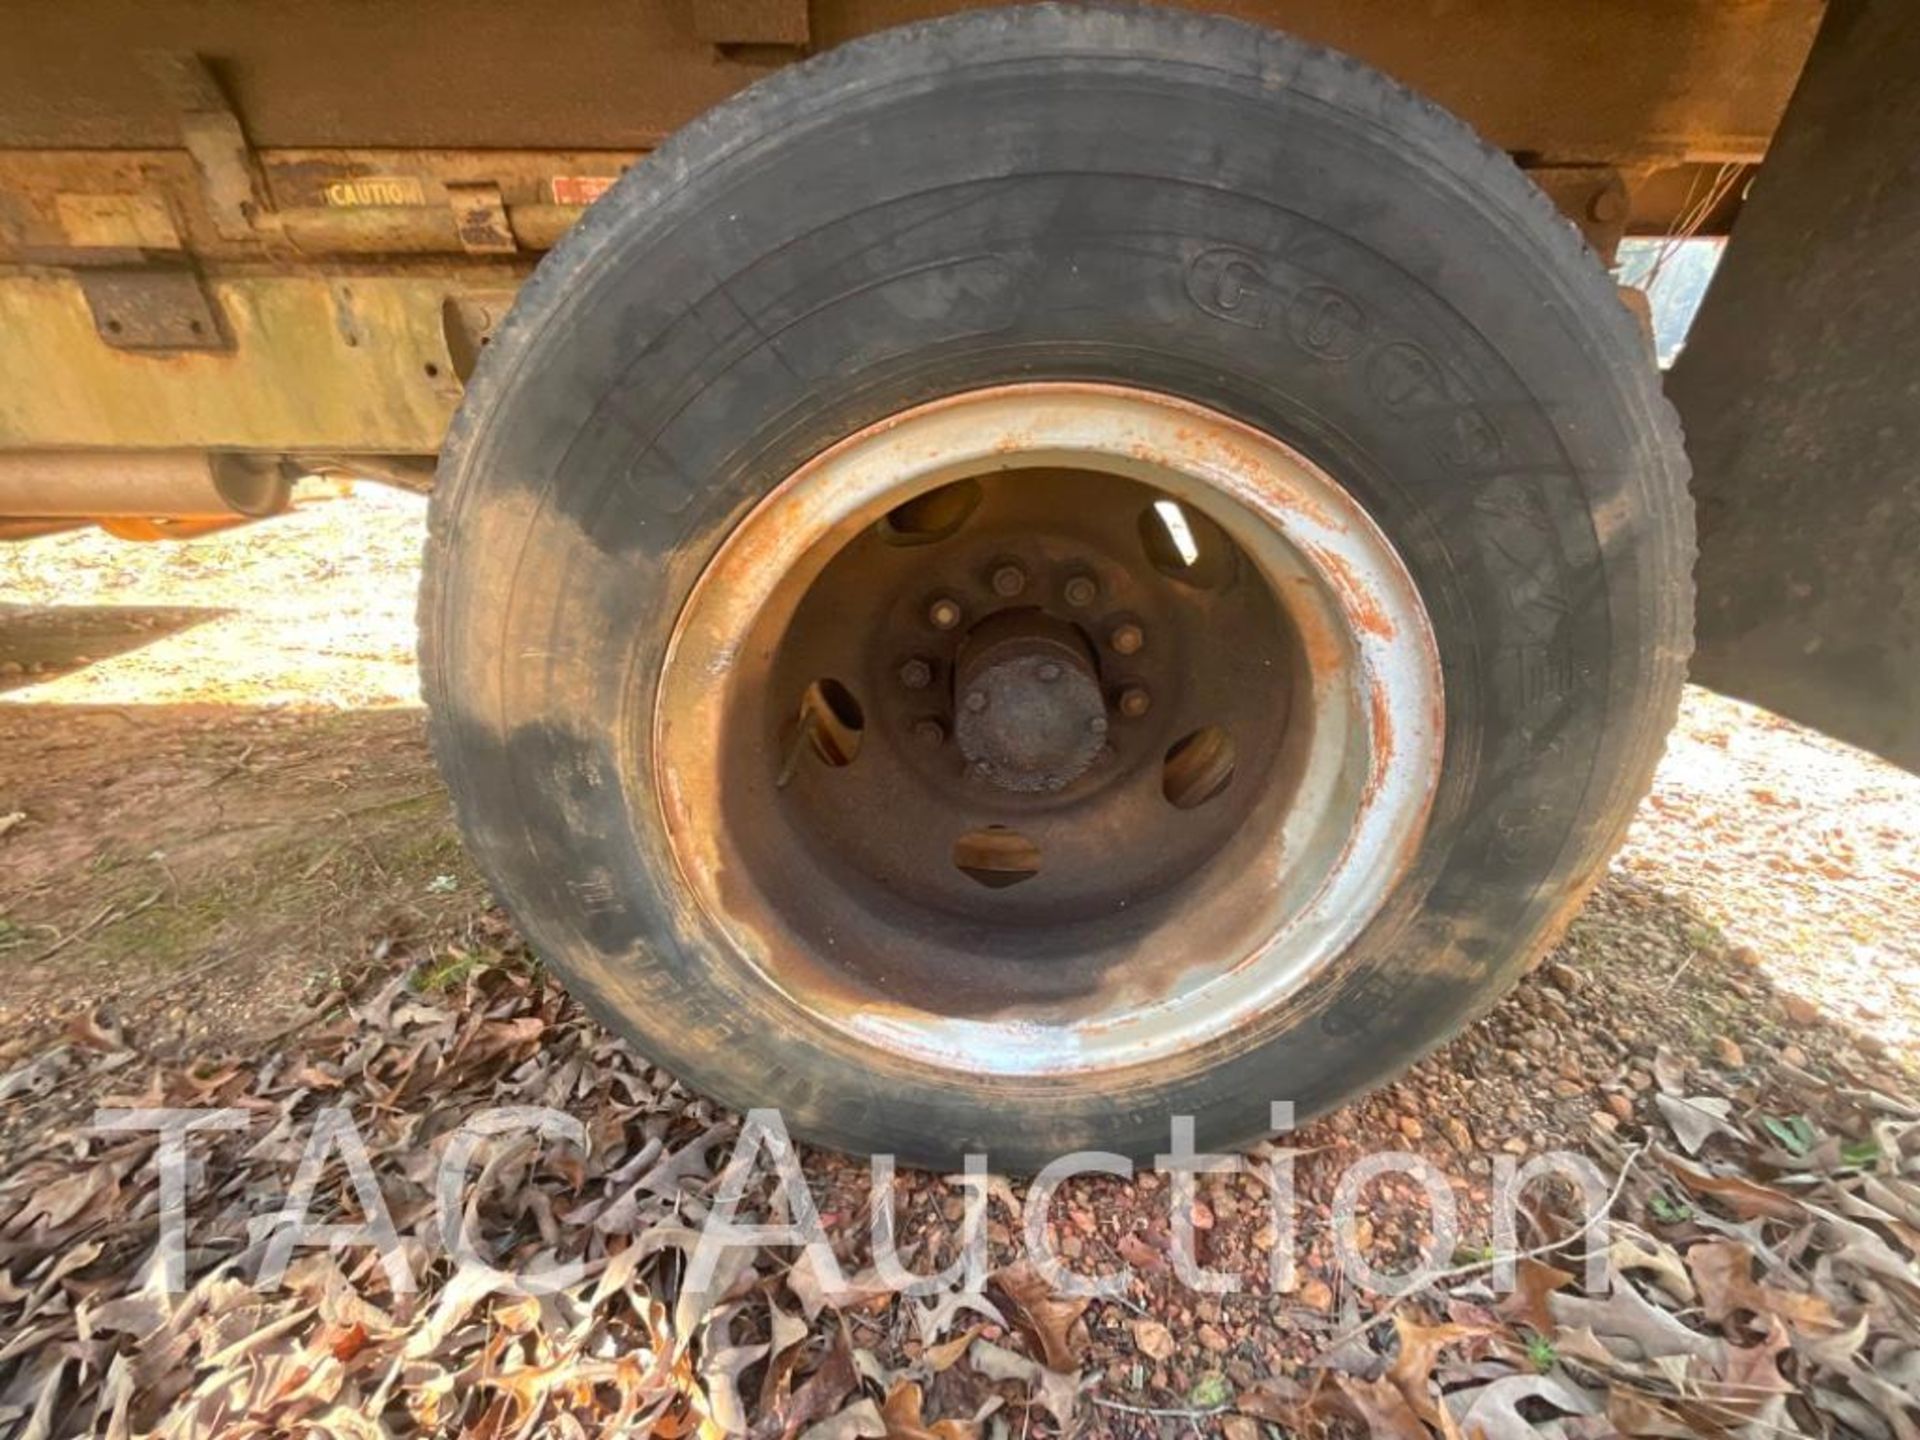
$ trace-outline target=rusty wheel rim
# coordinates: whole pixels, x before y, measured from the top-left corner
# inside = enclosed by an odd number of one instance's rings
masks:
[[[724,951],[805,1010],[859,1043],[972,1075],[1052,1076],[1161,1063],[1261,1033],[1302,985],[1335,965],[1413,859],[1440,771],[1443,705],[1438,657],[1424,603],[1389,541],[1344,487],[1291,448],[1222,414],[1153,391],[1047,382],[974,391],[891,416],[827,450],[782,482],[730,534],[694,584],[670,642],[651,719],[656,794],[680,879]]]

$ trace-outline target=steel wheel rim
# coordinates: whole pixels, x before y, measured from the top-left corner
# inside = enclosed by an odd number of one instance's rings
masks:
[[[729,535],[694,584],[669,645],[651,718],[655,792],[679,877],[719,944],[797,1006],[854,1040],[911,1061],[976,1074],[1055,1077],[1158,1063],[1257,1032],[1305,982],[1326,972],[1376,913],[1418,849],[1440,770],[1443,712],[1439,660],[1424,603],[1390,542],[1345,488],[1289,447],[1216,411],[1154,392],[1095,384],[1043,383],[971,391],[891,416],[834,445],[781,482]],[[778,738],[754,716],[778,716],[791,697],[769,695],[812,588],[906,502],[963,482],[1039,484],[1054,473],[1111,478],[1117,495],[1148,487],[1218,527],[1282,613],[1308,709],[1289,761],[1253,782],[1286,793],[1284,812],[1242,825],[1177,897],[1152,896],[1156,914],[1135,922],[1101,913],[1056,928],[1091,937],[1081,980],[1033,997],[994,926],[894,912],[895,890],[862,899],[840,860],[793,854],[794,833],[768,840],[755,832],[810,824],[785,782],[824,751],[799,742],[828,725],[792,721]],[[927,824],[957,828],[1032,803],[1001,787],[1036,776],[1052,786],[1080,760],[988,777],[972,816],[927,814]],[[1049,630],[992,674],[1021,694],[1058,634]],[[979,972],[1019,982],[957,998],[939,993],[942,978]],[[1114,783],[1087,768],[1056,788],[1063,811]]]

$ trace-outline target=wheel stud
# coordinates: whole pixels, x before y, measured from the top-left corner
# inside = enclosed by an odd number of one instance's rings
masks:
[[[1062,672],[1060,666],[1052,662],[1045,662],[1038,667],[1037,674],[1038,679],[1044,683],[1053,683],[1060,679]]]
[[[1145,641],[1144,633],[1139,625],[1128,622],[1115,626],[1110,635],[1110,643],[1113,650],[1122,655],[1132,655],[1141,650]]]
[[[925,660],[915,656],[904,662],[899,669],[898,676],[901,684],[908,690],[921,690],[927,688],[932,680],[932,666]]]
[[[1103,735],[1107,733],[1109,726],[1107,719],[1103,716],[1094,716],[1088,723],[1089,732],[1096,735]]]
[[[991,587],[997,596],[1009,599],[1016,597],[1026,589],[1028,575],[1018,563],[1006,562],[995,567],[990,578]]]
[[[976,713],[984,711],[988,703],[988,696],[984,691],[976,689],[968,692],[964,698],[964,703],[967,709]]]
[[[1068,605],[1075,608],[1084,608],[1092,604],[1097,597],[1098,589],[1096,582],[1088,575],[1074,575],[1067,579],[1063,587],[1063,597]]]
[[[1131,685],[1122,689],[1117,699],[1117,707],[1122,715],[1131,718],[1140,718],[1147,713],[1151,705],[1151,697],[1144,687]]]
[[[933,601],[928,608],[927,615],[928,622],[937,630],[950,631],[959,625],[963,617],[962,609],[956,601],[948,598],[941,598]]]
[[[927,716],[915,722],[912,733],[917,741],[930,748],[943,744],[946,738],[946,728],[940,720]]]

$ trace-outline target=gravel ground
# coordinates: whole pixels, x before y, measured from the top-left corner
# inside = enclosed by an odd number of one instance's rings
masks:
[[[922,1434],[1463,1433],[1457,1409],[1487,1435],[1617,1433],[1915,1434],[1915,1292],[1849,1271],[1882,1253],[1813,1207],[1811,1185],[1911,1275],[1920,1208],[1912,1199],[1920,966],[1920,780],[1752,708],[1690,690],[1666,760],[1620,856],[1553,954],[1486,1018],[1391,1086],[1290,1136],[1298,1193],[1297,1273],[1275,1284],[1268,1259],[1283,1244],[1260,1174],[1208,1178],[1188,1205],[1203,1264],[1247,1278],[1242,1294],[1200,1295],[1168,1268],[1173,1201],[1166,1176],[1068,1181],[1046,1223],[1069,1268],[1132,1273],[1121,1295],[1084,1306],[1022,1270],[1017,1220],[1001,1206],[987,1227],[997,1273],[984,1310],[873,1296],[856,1283],[870,1259],[865,1168],[830,1154],[804,1158],[817,1209],[855,1288],[826,1292],[790,1249],[763,1247],[716,1308],[689,1310],[661,1235],[707,1208],[734,1124],[597,1030],[542,974],[462,859],[424,745],[410,646],[422,507],[410,497],[371,490],[313,501],[288,518],[182,546],[132,547],[80,532],[0,551],[0,1152],[0,1418],[112,1430],[359,1433],[346,1416],[378,1415],[390,1433],[587,1433],[621,1415],[633,1433],[725,1433]],[[419,1225],[417,1147],[481,1103],[528,1103],[535,1090],[589,1119],[590,1152],[552,1147],[490,1173],[489,1216],[513,1253],[555,1246],[622,1273],[629,1307],[615,1317],[595,1287],[539,1305],[460,1289],[441,1262],[412,1256],[424,1299],[402,1303],[372,1260],[315,1263],[270,1306],[223,1289],[259,1255],[218,1227],[261,1208],[263,1137],[310,1123],[322,1096],[364,1107],[375,1165],[403,1236]],[[1357,1157],[1397,1149],[1430,1158],[1460,1205],[1459,1269],[1490,1255],[1489,1195],[1501,1161],[1579,1149],[1616,1182],[1615,1233],[1688,1283],[1640,1288],[1693,1339],[1642,1343],[1637,1359],[1610,1342],[1654,1323],[1563,1311],[1576,1290],[1523,1270],[1522,1296],[1496,1304],[1464,1273],[1401,1303],[1350,1283],[1335,1260],[1334,1185]],[[135,1305],[152,1201],[151,1145],[115,1147],[70,1128],[109,1095],[155,1103],[244,1103],[258,1131],[208,1151],[209,1230],[188,1256],[196,1301]],[[1410,1181],[1373,1183],[1344,1240],[1385,1271],[1410,1262],[1430,1228]],[[954,1253],[959,1193],[926,1175],[896,1181],[896,1225],[926,1266]],[[1726,1245],[1747,1246],[1775,1299],[1725,1305]],[[1774,1345],[1774,1319],[1799,1334],[1860,1333],[1847,1351]],[[1748,1386],[1769,1344],[1764,1406],[1708,1413]],[[1520,1241],[1559,1244],[1565,1230],[1544,1201]],[[554,1219],[591,1211],[581,1240]],[[112,1326],[76,1318],[112,1301]],[[336,1176],[325,1203],[354,1207]]]

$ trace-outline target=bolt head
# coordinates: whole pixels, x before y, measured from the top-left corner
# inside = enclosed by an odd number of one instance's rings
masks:
[[[928,607],[927,616],[929,623],[936,629],[945,631],[954,629],[961,621],[963,612],[957,602],[946,598],[934,600]]]
[[[1114,651],[1122,655],[1133,655],[1143,648],[1145,640],[1144,632],[1138,624],[1124,623],[1115,627],[1110,634],[1110,643]]]
[[[916,740],[930,748],[944,743],[946,736],[946,728],[939,720],[931,718],[923,718],[914,723],[913,734]]]
[[[1118,698],[1118,708],[1123,715],[1129,718],[1138,718],[1144,716],[1150,709],[1151,699],[1147,690],[1139,686],[1128,686],[1122,690]]]
[[[1110,724],[1104,716],[1094,716],[1088,723],[1089,732],[1096,735],[1102,735],[1106,734]]]
[[[1049,661],[1041,664],[1036,671],[1039,680],[1045,683],[1052,683],[1058,681],[1062,675],[1061,667],[1057,664]]]
[[[1076,575],[1067,580],[1063,588],[1063,597],[1068,605],[1077,608],[1083,608],[1092,604],[1097,597],[1098,589],[1094,579],[1084,575]]]
[[[976,689],[968,692],[964,698],[964,704],[968,710],[977,713],[984,711],[988,704],[988,696],[984,691]]]
[[[927,688],[932,679],[932,668],[926,660],[916,657],[903,662],[897,674],[902,685],[909,690],[919,690]]]
[[[1023,568],[1016,563],[1008,562],[995,567],[990,578],[991,589],[1002,598],[1014,598],[1023,592],[1027,584],[1027,577]]]

